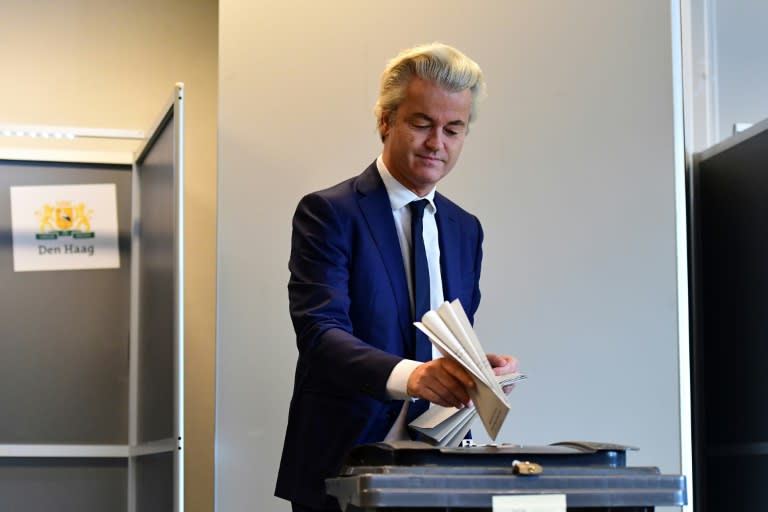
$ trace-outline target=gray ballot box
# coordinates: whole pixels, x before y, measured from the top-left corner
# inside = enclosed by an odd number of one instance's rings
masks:
[[[557,494],[566,494],[567,511],[583,511],[649,512],[658,506],[681,506],[687,503],[686,479],[680,475],[664,475],[655,467],[627,467],[626,451],[633,448],[615,444],[588,442],[565,442],[542,446],[500,445],[481,445],[452,448],[437,448],[425,443],[413,441],[397,441],[358,446],[349,453],[339,477],[326,479],[326,492],[337,498],[344,512],[380,510],[390,512],[412,510],[491,511],[493,496]]]

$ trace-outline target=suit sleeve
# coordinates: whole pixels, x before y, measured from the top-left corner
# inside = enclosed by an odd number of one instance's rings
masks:
[[[355,230],[353,217],[341,207],[319,194],[310,194],[301,200],[294,215],[290,261],[289,299],[291,317],[296,331],[299,360],[296,377],[298,385],[317,386],[325,390],[345,395],[360,392],[382,400],[386,399],[386,381],[392,369],[402,358],[375,347],[355,336],[350,313],[349,276]]]

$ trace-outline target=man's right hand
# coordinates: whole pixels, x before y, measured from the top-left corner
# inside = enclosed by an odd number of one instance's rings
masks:
[[[427,400],[438,405],[449,407],[463,407],[469,405],[470,398],[467,390],[474,387],[475,383],[467,371],[452,359],[443,357],[421,364],[411,373],[407,383],[407,391],[410,396]]]

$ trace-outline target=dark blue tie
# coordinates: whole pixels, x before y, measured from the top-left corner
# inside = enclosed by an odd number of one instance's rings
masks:
[[[422,316],[430,310],[430,284],[429,271],[423,235],[423,212],[429,202],[426,198],[408,203],[411,211],[411,238],[412,242],[411,259],[414,293],[414,317],[416,321],[421,321]],[[415,359],[422,362],[431,360],[431,344],[425,335],[414,327],[415,335],[414,341],[415,345],[414,353]]]
[[[420,322],[423,315],[430,310],[430,286],[429,271],[423,235],[423,212],[429,201],[424,199],[409,203],[411,214],[411,266],[414,300],[414,319]],[[413,356],[415,360],[424,362],[432,359],[431,343],[424,334],[414,326],[414,352]],[[429,402],[420,398],[409,405],[406,423],[410,422],[428,409]]]

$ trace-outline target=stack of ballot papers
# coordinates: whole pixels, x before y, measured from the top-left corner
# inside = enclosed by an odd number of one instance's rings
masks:
[[[412,421],[409,426],[437,446],[458,446],[469,430],[474,419],[479,416],[490,438],[494,441],[510,409],[507,398],[502,388],[526,378],[526,376],[518,373],[496,376],[491,367],[477,337],[458,299],[450,303],[445,302],[435,311],[429,311],[422,318],[421,322],[415,322],[416,327],[422,331],[445,357],[450,357],[463,366],[472,377],[476,385],[469,389],[472,406],[459,409],[433,405],[424,413]]]

